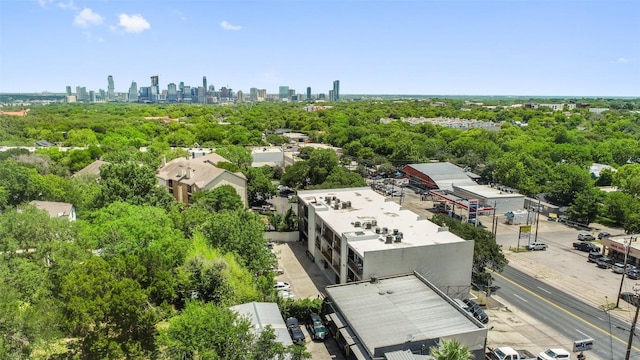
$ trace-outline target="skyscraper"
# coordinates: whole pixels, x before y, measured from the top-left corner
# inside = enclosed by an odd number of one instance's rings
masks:
[[[159,90],[159,78],[156,74],[156,76],[151,76],[151,84],[149,98],[150,101],[154,102],[158,100]]]
[[[206,92],[208,91],[207,83],[207,79],[206,76],[203,76],[203,88],[205,93],[204,94],[204,102],[206,102],[206,94],[207,96]]]
[[[311,87],[307,87],[306,92],[306,100],[309,101],[311,100]]]
[[[107,101],[114,101],[115,99],[114,83],[113,76],[109,74],[108,79],[107,99]]]
[[[167,100],[171,102],[174,102],[178,100],[178,96],[176,84],[174,83],[170,83],[168,84],[167,93]]]
[[[66,94],[67,96],[71,96],[72,94],[71,86],[66,86]]]
[[[287,86],[280,86],[279,89],[279,98],[282,99],[287,99],[289,95],[289,87]]]
[[[335,101],[339,101],[340,99],[340,90],[339,92],[340,85],[339,80],[335,80],[334,82],[333,80],[333,92],[334,98],[330,100]]]
[[[138,100],[138,90],[137,83],[134,81],[132,81],[132,83],[129,89],[129,102],[137,102]]]
[[[257,101],[258,97],[258,89],[254,87],[252,88],[250,88],[249,99],[249,100],[253,102]]]

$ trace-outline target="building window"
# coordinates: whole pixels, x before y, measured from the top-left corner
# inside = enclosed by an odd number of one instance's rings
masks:
[[[192,188],[191,185],[188,185],[187,188],[187,193],[191,194],[190,193],[192,192]]]
[[[167,186],[169,187],[173,187],[173,180],[171,179],[167,181]]]

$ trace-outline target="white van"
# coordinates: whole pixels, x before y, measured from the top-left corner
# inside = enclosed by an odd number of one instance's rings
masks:
[[[456,298],[452,298],[453,302],[465,311],[469,313],[471,313],[471,310],[468,305],[461,300]]]

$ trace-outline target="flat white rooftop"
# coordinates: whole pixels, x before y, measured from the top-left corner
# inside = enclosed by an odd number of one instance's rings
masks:
[[[463,242],[464,240],[413,212],[388,199],[367,187],[361,188],[331,189],[302,191],[297,192],[299,199],[307,205],[314,208],[317,216],[337,233],[345,235],[350,246],[361,255],[368,251],[407,247]],[[386,227],[391,235],[395,229],[402,233],[402,239],[398,242],[386,243],[384,234],[376,234],[376,226],[381,229]],[[351,207],[335,209],[335,202],[334,197],[342,203],[349,202]],[[375,220],[376,225],[367,230],[365,223],[370,223]],[[331,198],[329,204],[326,198]],[[356,227],[358,221],[360,226]]]
[[[524,195],[519,193],[510,193],[505,191],[501,191],[500,189],[495,187],[493,188],[489,186],[485,185],[457,185],[453,185],[454,190],[459,189],[472,193],[484,198],[524,198]]]

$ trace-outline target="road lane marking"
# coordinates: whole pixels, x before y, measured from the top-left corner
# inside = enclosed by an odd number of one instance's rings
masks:
[[[577,332],[585,336],[585,338],[590,338],[592,337],[587,334],[577,329],[575,329]]]
[[[514,293],[514,296],[523,301],[524,302],[528,303],[528,301]]]
[[[551,292],[541,287],[538,286],[536,287],[544,292],[549,293],[547,294],[552,294]]]
[[[600,328],[578,316],[565,309],[545,298],[535,293],[521,285],[499,273],[493,271],[494,276],[497,276],[517,287],[526,292],[538,298],[544,302],[554,307],[570,316],[579,321],[602,333],[603,335],[611,337],[615,339],[620,343],[626,346],[628,345],[627,340],[629,339],[623,339],[608,332]],[[640,351],[640,349],[636,346],[632,346],[633,350]]]
[[[605,321],[605,319],[599,317],[595,317],[602,321]]]

